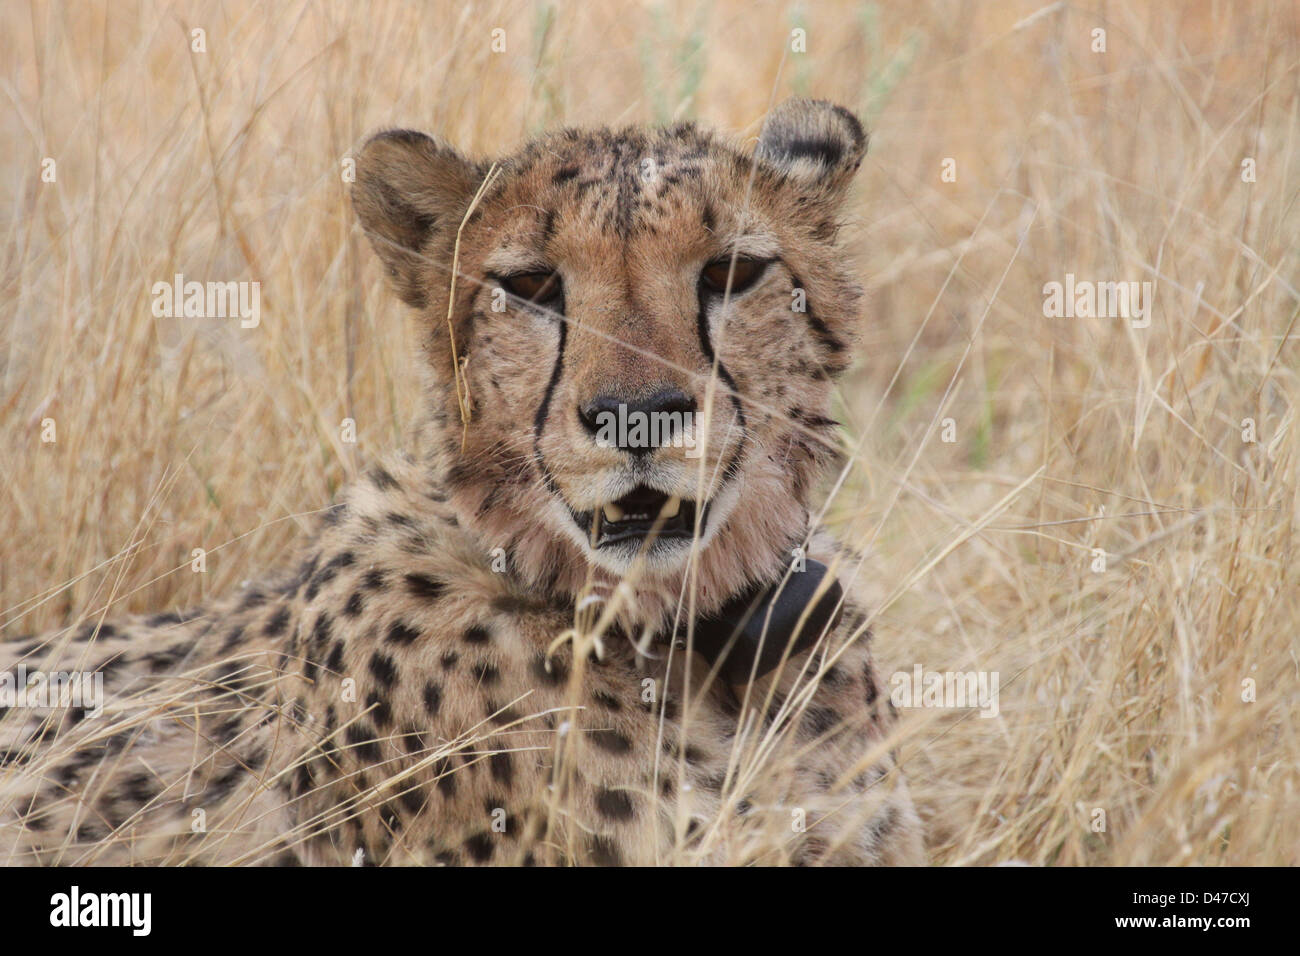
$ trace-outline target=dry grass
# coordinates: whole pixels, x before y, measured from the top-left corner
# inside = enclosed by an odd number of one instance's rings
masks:
[[[0,621],[7,636],[72,622],[111,603],[115,613],[193,605],[274,564],[313,511],[370,456],[399,446],[417,400],[413,319],[386,290],[349,212],[340,163],[370,129],[397,124],[428,128],[481,155],[501,152],[552,123],[618,123],[692,116],[753,136],[771,96],[804,92],[855,106],[873,126],[873,147],[849,210],[848,246],[873,294],[858,365],[843,386],[840,415],[857,464],[832,505],[842,536],[872,551],[863,573],[881,597],[875,626],[885,669],[986,670],[1002,675],[999,717],[935,709],[905,711],[902,752],[936,863],[1245,864],[1300,863],[1299,584],[1294,566],[1300,150],[1300,23],[1291,4],[1149,4],[791,5],[720,0],[712,4],[292,4],[270,10],[248,5],[5,5],[1,11],[4,254],[0,262]],[[149,289],[174,274],[261,281],[263,324],[153,318]],[[1155,282],[1152,322],[1044,318],[1042,285],[1065,277]],[[807,29],[808,53],[783,55],[793,26]],[[189,552],[209,548],[208,573],[189,573]],[[357,420],[358,444],[339,442],[342,418]],[[507,28],[507,52],[491,53],[489,31]],[[207,53],[190,52],[191,28],[206,29]],[[41,182],[41,158],[57,159],[57,183]],[[1093,27],[1107,29],[1107,53],[1091,52]],[[1256,159],[1257,182],[1242,182],[1242,158]],[[57,443],[40,442],[44,418],[55,419]],[[956,159],[956,182],[940,181],[943,158]],[[1255,420],[1259,441],[1242,442],[1244,418]]]

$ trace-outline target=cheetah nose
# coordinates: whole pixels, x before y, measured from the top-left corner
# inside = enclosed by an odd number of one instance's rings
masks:
[[[673,428],[690,428],[687,416],[693,414],[697,407],[695,399],[675,387],[664,387],[643,398],[630,401],[608,394],[599,395],[578,407],[578,416],[584,427],[594,437],[599,437],[602,429],[613,429],[613,434],[621,436],[627,428],[634,427],[639,419],[649,426],[652,421],[656,427],[644,429],[641,434],[661,436],[659,441],[651,441],[635,446],[619,442],[618,447],[633,454],[645,454],[670,441]],[[656,418],[675,414],[678,419]]]

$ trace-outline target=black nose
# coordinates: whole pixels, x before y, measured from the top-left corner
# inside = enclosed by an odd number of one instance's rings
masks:
[[[579,406],[578,413],[582,424],[593,437],[606,440],[632,454],[642,454],[669,443],[680,430],[693,428],[689,417],[696,411],[696,403],[693,397],[675,388],[662,388],[644,398],[629,401],[610,395],[600,395]]]

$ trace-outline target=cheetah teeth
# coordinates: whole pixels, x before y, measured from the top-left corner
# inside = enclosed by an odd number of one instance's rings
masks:
[[[627,520],[634,521],[650,521],[653,516],[646,513],[627,513],[615,503],[610,502],[603,505],[603,514],[606,522],[615,523]],[[680,512],[681,504],[681,498],[677,496],[670,496],[661,508],[658,517],[666,520],[677,517]]]

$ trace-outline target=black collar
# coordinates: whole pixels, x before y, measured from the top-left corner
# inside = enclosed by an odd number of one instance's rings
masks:
[[[803,570],[791,572],[775,583],[756,586],[732,598],[713,615],[697,620],[692,647],[714,665],[721,659],[720,674],[729,684],[743,684],[767,673],[779,664],[784,656],[791,657],[817,641],[824,632],[838,624],[843,594],[841,586],[825,565],[812,559],[805,559]],[[829,575],[831,579],[819,596],[817,592]],[[806,609],[808,615],[801,628],[798,624]]]

